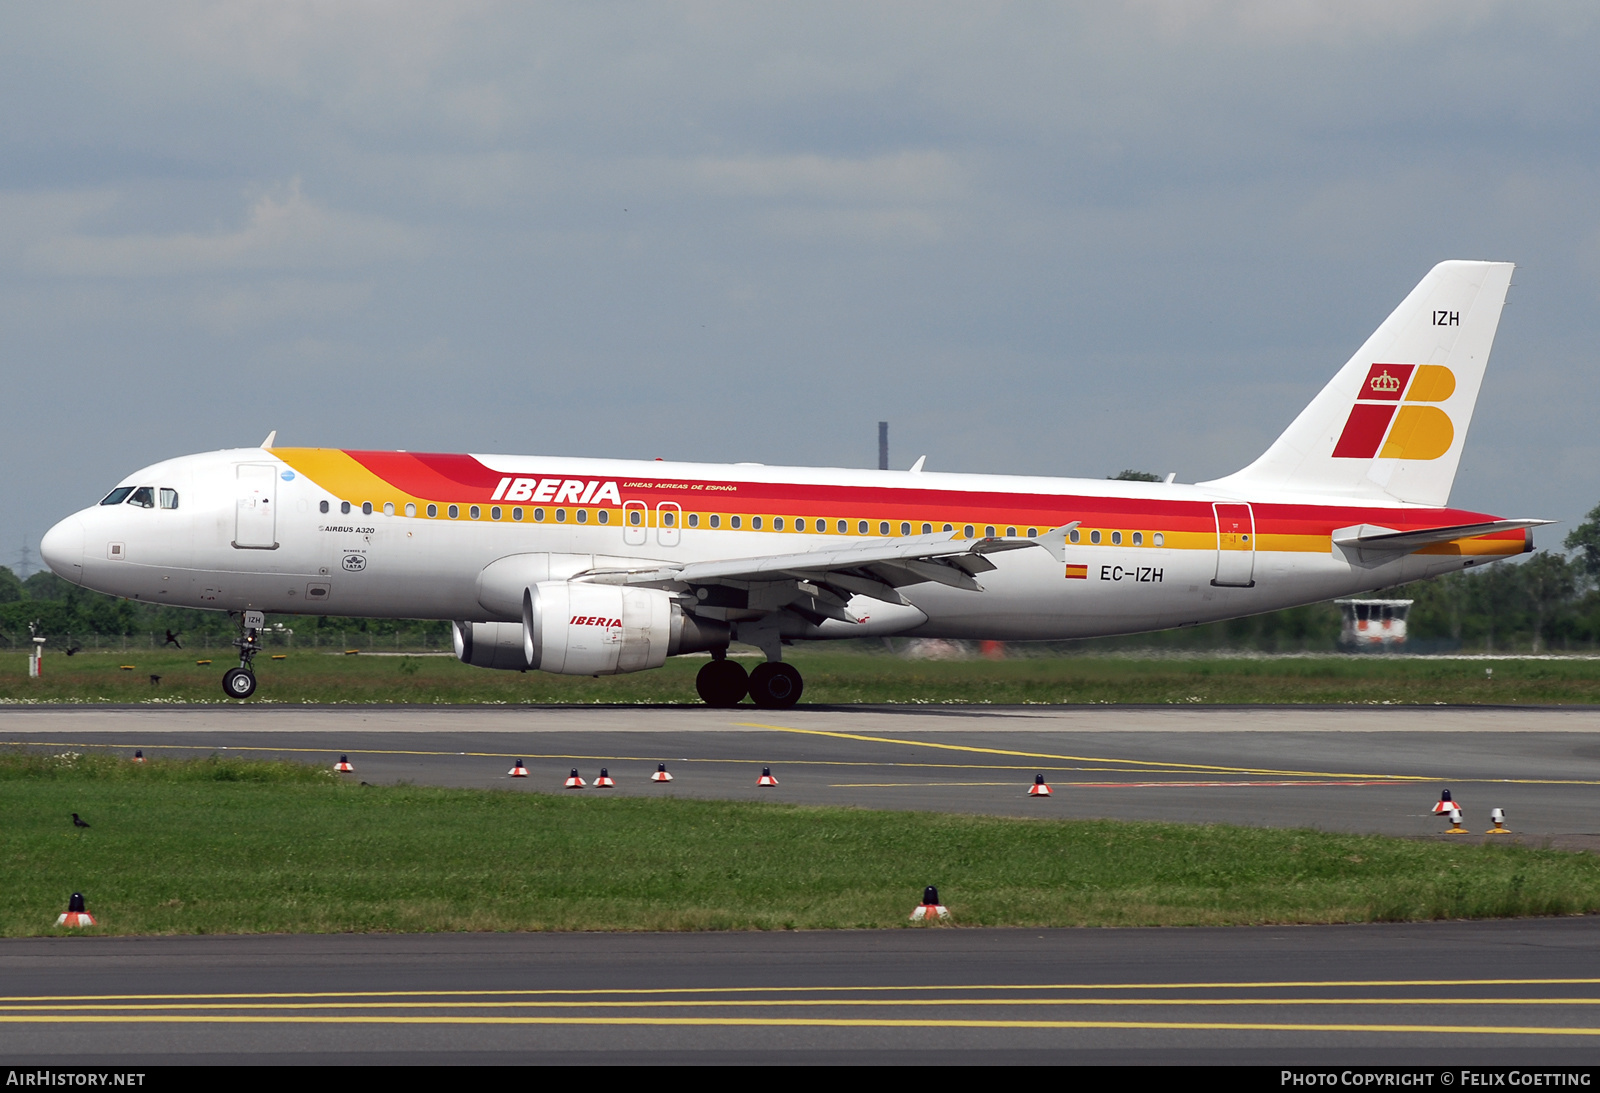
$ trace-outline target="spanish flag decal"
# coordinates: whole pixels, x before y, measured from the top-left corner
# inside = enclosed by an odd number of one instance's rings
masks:
[[[1087,564],[1067,564],[1065,568],[1065,575],[1066,579],[1087,579]]]

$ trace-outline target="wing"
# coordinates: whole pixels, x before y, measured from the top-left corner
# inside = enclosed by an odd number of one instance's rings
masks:
[[[1513,519],[1430,528],[1410,531],[1399,531],[1374,525],[1360,525],[1335,530],[1331,538],[1336,546],[1360,551],[1401,556],[1434,544],[1545,525],[1554,521],[1535,519]]]
[[[576,576],[576,580],[646,586],[687,594],[684,606],[698,614],[726,619],[751,618],[788,608],[814,624],[828,618],[857,622],[845,607],[852,596],[863,595],[892,604],[908,604],[898,589],[928,581],[976,593],[984,590],[975,577],[996,568],[989,555],[1041,546],[1056,553],[1076,521],[1034,539],[992,537],[970,540],[948,533],[879,539],[799,553],[661,565],[638,569],[595,569]]]

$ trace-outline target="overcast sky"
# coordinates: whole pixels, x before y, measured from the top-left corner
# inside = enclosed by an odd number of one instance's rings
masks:
[[[257,443],[273,428],[283,444],[875,466],[877,420],[891,420],[891,462],[947,470],[1103,476],[1129,466],[1196,480],[1228,473],[1257,456],[1432,265],[1450,257],[1519,263],[1451,503],[1567,522],[1539,540],[1551,546],[1600,498],[1600,390],[1593,363],[1600,326],[1600,5],[1443,3],[760,4],[263,3],[6,5],[0,17],[0,457],[0,562],[139,466],[177,454]]]

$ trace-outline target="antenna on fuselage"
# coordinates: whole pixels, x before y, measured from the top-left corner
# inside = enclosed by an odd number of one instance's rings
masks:
[[[273,448],[276,436],[276,430],[271,430],[259,447],[269,450]]]

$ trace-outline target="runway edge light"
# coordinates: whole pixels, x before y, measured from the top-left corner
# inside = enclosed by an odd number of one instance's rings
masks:
[[[664,763],[659,763],[657,771],[651,776],[651,782],[664,783],[669,782],[673,780],[673,776],[668,772]]]
[[[949,917],[948,909],[939,903],[938,892],[936,886],[927,886],[924,891],[921,904],[910,914],[910,921],[926,922],[943,920]]]
[[[1051,788],[1045,781],[1043,773],[1036,774],[1034,785],[1029,787],[1027,795],[1031,797],[1049,797],[1053,794]]]
[[[1452,827],[1445,833],[1448,835],[1462,835],[1467,834],[1461,824],[1461,813],[1459,809],[1454,809],[1449,813],[1449,817]]]
[[[142,763],[146,762],[145,758],[143,755],[142,750],[137,749],[132,760],[135,763]]]
[[[572,768],[569,776],[564,784],[565,788],[573,789],[576,788],[580,789],[585,787],[586,783],[579,775],[577,768]]]
[[[1447,814],[1453,811],[1457,811],[1459,806],[1452,799],[1451,791],[1447,788],[1442,790],[1441,798],[1433,807],[1431,811],[1437,815]]]
[[[1490,817],[1494,826],[1485,833],[1490,835],[1511,834],[1510,830],[1505,825],[1505,814],[1503,808],[1495,807],[1490,810]]]
[[[354,766],[349,762],[348,755],[342,754],[334,769],[338,772],[343,773],[354,773]]]
[[[772,776],[770,767],[763,767],[763,771],[757,782],[758,787],[774,787],[778,785],[778,781]]]
[[[524,778],[528,777],[528,772],[521,759],[519,758],[515,760],[513,768],[508,772],[510,777],[517,778]]]
[[[57,926],[78,927],[94,926],[98,923],[86,909],[84,896],[80,893],[72,893],[69,899],[69,909],[57,918]]]
[[[607,768],[602,767],[599,775],[594,784],[596,788],[614,788],[615,782],[609,775]]]

